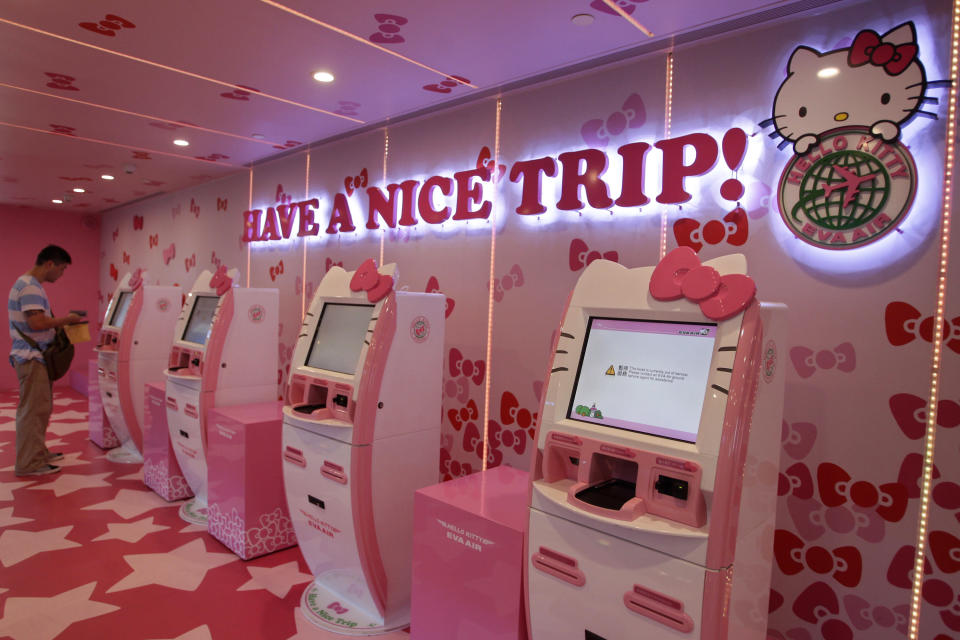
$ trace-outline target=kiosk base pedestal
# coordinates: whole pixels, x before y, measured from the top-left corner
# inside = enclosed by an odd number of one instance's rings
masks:
[[[313,581],[304,591],[301,600],[301,615],[312,624],[322,629],[339,635],[358,636],[375,636],[407,628],[409,619],[409,611],[404,611],[395,618],[401,622],[386,621],[385,623],[378,617],[370,616],[342,599],[342,597]]]
[[[186,522],[203,526],[206,526],[208,521],[207,514],[207,505],[199,503],[196,497],[182,504],[178,512],[179,517]]]
[[[137,451],[133,447],[132,441],[127,441],[131,448],[127,448],[126,444],[109,450],[105,457],[112,462],[123,464],[139,464],[143,462],[143,456]]]
[[[151,489],[167,501],[174,501],[192,497],[193,493],[181,471],[170,442],[165,403],[165,386],[161,383],[148,383],[145,387],[145,404],[143,468],[144,483]]]
[[[107,450],[119,446],[119,439],[111,427],[103,407],[99,387],[98,362],[95,358],[88,361],[88,399],[89,421],[89,439],[102,449]]]
[[[241,558],[247,560],[296,545],[297,541],[285,499],[281,455],[282,405],[279,401],[213,409],[208,412],[208,432],[207,455],[208,490],[207,524],[209,533]]]

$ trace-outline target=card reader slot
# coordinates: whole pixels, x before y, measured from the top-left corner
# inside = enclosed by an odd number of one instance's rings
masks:
[[[675,599],[642,586],[635,584],[633,589],[624,594],[623,599],[625,606],[632,611],[673,629],[685,633],[690,633],[694,627],[691,617],[683,612],[683,604]]]
[[[306,466],[306,461],[302,451],[293,447],[287,446],[285,448],[283,456],[284,460],[298,466],[305,468]]]
[[[321,475],[326,478],[335,482],[346,485],[347,483],[347,477],[345,471],[342,466],[332,463],[325,460],[321,468]]]
[[[531,561],[534,567],[542,572],[579,587],[585,584],[585,574],[578,568],[576,560],[546,547],[540,547],[539,553],[533,555]]]
[[[199,416],[197,407],[191,404],[184,404],[184,414],[192,418],[198,418]]]

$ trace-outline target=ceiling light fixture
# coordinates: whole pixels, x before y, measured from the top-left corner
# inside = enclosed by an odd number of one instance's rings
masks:
[[[182,139],[174,139],[173,144],[177,146],[184,147],[189,146],[190,143],[186,140]]]
[[[266,137],[262,134],[258,133],[255,133],[251,134],[251,137],[258,140],[262,140]]]
[[[64,200],[60,199],[52,199],[52,201],[51,202],[55,204],[62,204]]]
[[[111,181],[109,180],[114,180],[114,175],[104,174],[100,176],[102,180]]]
[[[821,69],[817,73],[818,78],[828,78],[837,76],[839,73],[839,69],[836,67],[828,67]]]
[[[85,189],[78,187],[74,188],[73,187],[73,192],[78,193],[85,193]]]
[[[333,74],[329,72],[325,71],[319,71],[313,74],[313,78],[318,82],[325,83],[329,83],[333,82],[334,78]]]
[[[594,21],[594,16],[590,14],[584,13],[574,15],[571,19],[572,23],[577,26],[583,27],[591,25]]]

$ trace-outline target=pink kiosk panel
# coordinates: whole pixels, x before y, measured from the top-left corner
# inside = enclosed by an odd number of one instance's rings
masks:
[[[167,422],[165,384],[158,382],[145,384],[145,416],[143,436],[143,478],[146,485],[167,501],[174,501],[192,497],[193,494],[179,466],[171,444]]]

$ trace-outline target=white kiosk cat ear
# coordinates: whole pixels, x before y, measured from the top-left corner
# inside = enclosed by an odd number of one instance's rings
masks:
[[[819,64],[819,60],[821,56],[820,52],[805,46],[798,46],[791,55],[788,65],[788,74],[798,73],[811,68],[815,65]]]
[[[914,24],[911,22],[906,22],[888,31],[881,36],[881,40],[886,43],[897,45],[912,43],[916,43],[917,38]]]

